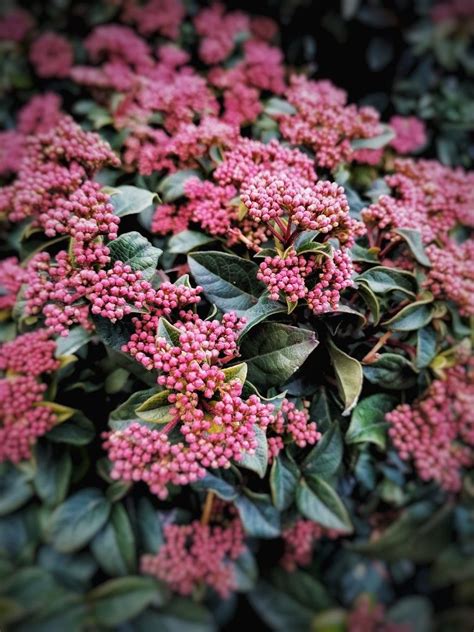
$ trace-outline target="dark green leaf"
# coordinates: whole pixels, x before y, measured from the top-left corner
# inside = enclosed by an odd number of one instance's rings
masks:
[[[316,476],[309,476],[305,479],[300,481],[297,489],[296,500],[299,511],[307,518],[327,528],[337,530],[346,533],[351,533],[353,529],[348,513],[336,491],[324,480]]]
[[[294,500],[297,483],[299,474],[298,467],[283,454],[279,454],[273,461],[270,474],[270,484],[273,503],[278,510],[282,511],[288,508]]]
[[[56,454],[53,450],[51,444],[45,445],[38,445],[35,450],[36,462],[36,474],[33,482],[36,492],[46,505],[54,506],[63,501],[67,493],[68,488],[72,471],[72,461],[68,452],[64,451],[60,454]]]
[[[138,406],[137,406],[135,410],[137,417],[151,423],[163,424],[169,422],[172,418],[171,412],[172,407],[168,402],[168,398],[171,393],[167,390],[155,392],[155,393]]]
[[[417,283],[415,277],[411,273],[397,269],[380,266],[376,266],[355,277],[357,281],[364,281],[375,294],[383,294],[392,291],[400,291],[415,297],[417,289]]]
[[[339,394],[343,402],[344,408],[343,415],[347,415],[356,405],[362,389],[363,377],[362,367],[359,361],[337,348],[330,338],[328,341],[328,348],[330,356],[334,369],[336,377]]]
[[[314,474],[323,478],[328,478],[336,473],[342,461],[343,449],[343,445],[340,430],[337,423],[333,423],[324,433],[322,437],[315,447],[314,446],[303,462],[302,469],[307,473]]]
[[[345,435],[346,442],[350,444],[365,443],[374,443],[382,449],[384,449],[386,444],[386,429],[385,414],[390,411],[395,407],[396,402],[395,398],[385,394],[376,394],[361,400],[353,411],[350,425]]]
[[[278,510],[271,504],[270,497],[266,495],[252,493],[247,490],[246,495],[240,495],[235,501],[244,529],[247,535],[252,537],[269,538],[277,537],[280,533],[280,516]]]
[[[122,185],[112,190],[111,197],[111,202],[114,208],[115,215],[122,217],[133,214],[138,214],[150,209],[158,198],[157,194],[138,187],[126,185]]]
[[[74,414],[72,418],[64,423],[55,426],[52,430],[47,433],[46,437],[50,440],[57,443],[64,443],[74,445],[86,445],[92,440],[95,434],[95,429],[93,423],[79,411]]]
[[[249,380],[260,388],[264,389],[284,383],[296,370],[300,368],[318,343],[314,332],[278,323],[264,323],[254,329],[243,339],[241,347],[241,354],[247,363]]]
[[[155,580],[148,577],[128,576],[107,581],[89,593],[88,598],[93,618],[97,625],[103,625],[109,627],[115,627],[135,617],[149,605],[154,602],[158,605],[164,601],[164,591]]]
[[[108,575],[115,576],[119,576],[136,571],[135,537],[127,513],[121,504],[115,504],[112,510],[109,522],[105,526],[94,538],[91,543],[91,549],[94,555],[101,567]]]
[[[427,255],[422,241],[420,232],[412,229],[401,228],[394,231],[401,236],[406,242],[416,260],[422,265],[426,267],[431,267],[431,263]]]
[[[140,391],[133,394],[124,402],[110,414],[109,421],[110,427],[116,430],[125,428],[132,423],[138,420],[136,409],[150,398],[156,394],[156,387]]]
[[[400,331],[411,331],[422,328],[428,324],[432,319],[433,315],[433,306],[430,304],[433,299],[428,299],[415,302],[405,307],[394,316],[382,324],[387,327],[393,330]]]
[[[156,270],[159,258],[163,251],[153,246],[150,242],[138,232],[133,231],[121,235],[109,244],[111,258],[113,262],[120,261],[128,265],[135,271],[140,271],[144,279],[149,280],[152,278]]]
[[[92,334],[81,327],[77,326],[70,329],[68,335],[64,337],[60,335],[57,339],[55,356],[59,357],[72,354],[90,341]]]
[[[191,169],[184,170],[178,171],[169,175],[162,180],[160,184],[159,189],[163,196],[163,200],[166,202],[172,202],[183,196],[184,196],[184,188],[185,184],[190,178],[199,177],[199,172]]]
[[[430,326],[417,331],[417,343],[416,366],[419,369],[426,368],[431,362],[436,355],[436,333]]]
[[[11,513],[26,503],[30,499],[33,494],[33,490],[28,476],[23,472],[12,465],[4,463],[0,465],[0,517]]]
[[[375,362],[364,366],[364,375],[367,380],[384,388],[396,390],[407,388],[416,383],[416,374],[412,365],[409,360],[400,355],[392,353],[386,353],[380,355],[379,359]]]
[[[174,254],[186,254],[192,250],[208,243],[215,241],[213,237],[197,231],[188,230],[184,230],[172,236],[168,243],[168,251]]]
[[[245,332],[270,315],[280,312],[285,311],[285,306],[269,299],[266,293],[266,286],[256,278],[258,268],[256,264],[236,256],[218,252],[196,252],[188,257],[190,269],[197,283],[202,286],[208,299],[224,312],[234,311],[239,316],[246,318]]]
[[[106,522],[110,512],[110,504],[98,489],[86,488],[72,495],[52,513],[48,522],[47,531],[48,539],[58,551],[67,553],[75,551],[81,548],[90,541]]]
[[[252,454],[244,452],[242,457],[238,463],[240,466],[255,472],[259,475],[260,478],[264,478],[268,465],[268,447],[266,434],[264,430],[255,424],[254,429],[257,442],[257,446],[255,452]]]

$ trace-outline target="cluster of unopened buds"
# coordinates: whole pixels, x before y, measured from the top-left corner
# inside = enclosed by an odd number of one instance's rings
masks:
[[[161,320],[161,326],[175,337],[156,334],[156,323],[151,318],[140,323],[140,316],[135,319],[136,332],[123,349],[150,370],[154,369],[159,372],[158,383],[163,388],[162,397],[168,409],[164,425],[159,429],[146,427],[137,422],[122,430],[113,431],[105,434],[105,447],[113,464],[112,476],[117,479],[146,482],[154,493],[163,498],[168,494],[167,485],[171,483],[183,485],[205,476],[207,468],[228,468],[233,460],[238,461],[247,453],[252,453],[257,447],[255,425],[265,430],[272,420],[272,405],[262,403],[255,394],[246,399],[242,398],[243,384],[230,367],[227,375],[225,365],[238,355],[237,339],[244,323],[232,313],[224,314],[221,321],[204,321],[191,312],[182,312],[185,319],[172,324]],[[179,432],[179,441],[169,438],[176,428]],[[196,294],[188,292],[193,302]]]
[[[4,375],[0,380],[0,463],[7,460],[15,463],[30,458],[32,448],[38,438],[48,432],[57,422],[56,415],[43,399],[47,386],[40,378],[57,370],[60,364],[54,356],[56,345],[46,330],[39,330],[18,336],[15,340],[0,345],[0,372]]]
[[[317,422],[311,421],[307,409],[298,409],[296,405],[287,399],[284,399],[272,422],[269,427],[268,445],[270,462],[283,450],[285,443],[285,438],[289,439],[300,448],[315,444],[321,437],[321,433],[317,429]]]
[[[284,296],[291,310],[300,299],[305,299],[311,310],[317,314],[338,309],[341,291],[352,285],[352,263],[348,250],[357,236],[365,232],[362,224],[352,219],[349,214],[349,207],[343,188],[335,183],[320,180],[315,183],[293,177],[285,172],[275,173],[263,171],[246,182],[242,188],[241,199],[251,219],[258,223],[263,223],[274,238],[276,247],[275,254],[267,255],[260,265],[258,278],[266,284],[274,301]],[[298,237],[302,237],[306,231],[315,231],[318,241],[306,243],[300,248],[297,244]],[[338,239],[340,247],[336,249],[327,242],[332,238]]]
[[[311,561],[316,543],[324,538],[335,539],[341,535],[337,530],[325,528],[313,521],[304,519],[297,519],[293,525],[283,530],[282,535],[284,543],[284,552],[280,562],[283,568],[289,572],[296,570],[298,566],[307,566]]]
[[[463,469],[471,467],[474,463],[474,427],[472,413],[472,407],[474,403],[474,362],[470,360],[464,364],[459,364],[445,371],[444,379],[435,379],[424,395],[412,405],[402,404],[385,416],[390,425],[389,434],[397,451],[403,460],[412,460],[421,479],[426,481],[433,480],[448,491],[457,492],[461,489]]]
[[[151,575],[164,582],[173,590],[183,595],[198,595],[205,587],[210,587],[222,597],[226,599],[237,587],[237,578],[233,563],[245,550],[245,534],[240,520],[229,506],[229,516],[211,517],[211,524],[196,520],[186,525],[170,524],[163,527],[164,542],[156,555],[148,554],[142,556],[140,565],[142,573]]]

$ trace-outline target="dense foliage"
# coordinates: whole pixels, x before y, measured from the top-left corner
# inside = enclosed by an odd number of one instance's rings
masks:
[[[2,629],[25,631],[99,630],[200,632],[235,628],[248,616],[256,629],[326,632],[417,632],[467,630],[472,628],[474,501],[474,364],[471,351],[474,310],[474,174],[466,170],[471,153],[466,110],[452,115],[456,132],[451,135],[442,98],[453,99],[442,73],[472,71],[469,49],[474,24],[470,0],[439,3],[409,33],[409,59],[442,64],[428,102],[418,91],[416,73],[402,85],[397,79],[389,96],[398,112],[385,121],[373,106],[351,104],[345,91],[326,79],[285,65],[276,21],[218,5],[185,5],[176,0],[108,0],[101,4],[53,3],[28,10],[11,6],[0,16],[2,115],[4,130],[0,132],[0,211],[3,255],[0,264],[0,621]],[[350,29],[370,6],[346,1],[333,22]],[[373,58],[391,60],[380,44]]]

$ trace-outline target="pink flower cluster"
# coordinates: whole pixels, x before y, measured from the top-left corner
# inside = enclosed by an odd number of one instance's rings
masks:
[[[380,135],[382,131],[378,113],[373,108],[367,107],[358,108],[354,105],[347,105],[347,94],[327,80],[314,81],[302,76],[292,76],[289,87],[285,93],[286,99],[296,110],[295,114],[277,114],[280,130],[284,137],[294,144],[307,146],[314,152],[316,165],[333,170],[342,162],[349,162],[356,156],[351,144],[351,140],[371,138]]]
[[[202,37],[199,47],[199,53],[200,57],[206,64],[211,65],[225,61],[233,51],[236,44],[236,38],[240,35],[244,35],[249,32],[250,25],[248,15],[238,11],[226,13],[224,5],[216,3],[209,8],[205,8],[200,11],[194,20],[194,24],[197,34]]]
[[[125,429],[105,434],[105,446],[113,463],[112,476],[117,479],[145,481],[154,493],[163,498],[167,496],[167,485],[171,483],[183,485],[203,477],[207,468],[229,468],[232,460],[240,460],[244,453],[251,453],[257,448],[255,424],[265,429],[272,420],[272,405],[263,405],[255,395],[242,399],[242,383],[236,378],[228,380],[223,366],[238,355],[237,338],[243,324],[233,313],[224,314],[222,321],[203,321],[191,312],[180,312],[183,319],[172,326],[175,338],[173,342],[167,337],[156,335],[157,317],[135,318],[136,332],[123,349],[147,368],[159,371],[158,383],[166,389],[170,420],[161,431],[153,430],[136,423]],[[182,438],[181,442],[171,441],[168,435],[177,425]],[[186,291],[181,298],[194,302],[197,292]],[[167,307],[172,310],[180,306],[179,298]]]
[[[50,339],[49,334],[46,329],[38,329],[38,330],[28,333],[19,336],[13,340],[5,343],[0,346],[0,371],[10,372],[16,374],[23,374],[29,376],[37,377],[44,373],[51,373],[59,369],[60,363],[54,356],[56,345],[55,341]]]
[[[393,623],[386,620],[385,608],[382,604],[372,602],[369,595],[361,595],[358,598],[347,618],[347,632],[415,632],[411,625]]]
[[[269,430],[277,436],[272,436],[268,437],[269,456],[270,463],[284,447],[284,438],[289,436],[298,447],[303,448],[309,445],[314,445],[321,437],[321,433],[317,431],[317,424],[313,421],[309,422],[309,415],[306,409],[299,410],[295,404],[287,399],[284,399],[279,409],[269,427]]]
[[[47,32],[38,37],[33,43],[30,50],[30,60],[38,76],[44,78],[63,78],[68,76],[73,63],[73,50],[71,45],[65,37],[53,32]]]
[[[437,299],[452,301],[459,307],[460,314],[464,316],[474,316],[474,270],[471,264],[474,259],[474,239],[469,239],[460,244],[451,241],[441,248],[434,244],[427,247],[426,251],[432,265],[428,272],[424,286],[432,292]]]
[[[298,519],[293,525],[282,532],[282,537],[284,541],[284,552],[282,557],[280,563],[286,571],[291,572],[295,571],[298,566],[305,566],[310,564],[312,557],[315,544],[323,538],[335,539],[339,537],[339,532],[333,529],[327,529],[316,523],[310,520],[302,519]]]
[[[395,133],[395,137],[390,141],[390,145],[400,154],[405,154],[413,152],[423,147],[426,143],[427,139],[425,126],[423,121],[414,116],[404,117],[396,115],[390,119],[389,123]]]
[[[6,376],[0,379],[0,462],[8,460],[14,463],[30,458],[32,446],[36,443],[37,438],[43,435],[53,427],[57,420],[56,416],[43,400],[47,385],[37,380],[40,376],[55,371],[59,366],[59,361],[54,358],[55,343],[48,338],[48,332],[43,329],[23,335],[0,346],[0,371],[6,372]]]
[[[179,29],[186,13],[184,7],[180,0],[147,0],[143,3],[136,0],[126,0],[121,17],[123,22],[128,23],[135,24],[138,31],[144,35],[151,35],[156,33],[175,40],[179,34]]]
[[[129,313],[146,307],[146,302],[154,302],[155,292],[140,274],[118,260],[111,266],[110,252],[103,240],[114,240],[117,236],[119,221],[109,200],[99,185],[90,179],[105,164],[117,165],[117,160],[106,143],[97,134],[85,132],[68,117],[62,116],[55,127],[49,131],[28,137],[26,151],[14,182],[0,190],[0,198],[9,219],[15,221],[32,218],[32,226],[41,228],[48,237],[66,235],[71,238],[69,251],[60,251],[53,257],[45,252],[40,252],[32,258],[25,273],[18,277],[28,285],[25,291],[27,315],[44,316],[46,326],[58,334],[65,335],[73,324],[78,323],[89,329],[88,315],[91,306],[93,312],[114,321]],[[48,107],[57,107],[57,101],[48,97]],[[29,116],[23,115],[23,124],[30,126]],[[46,103],[38,101],[39,113]],[[33,115],[37,104],[29,105]]]
[[[28,33],[31,31],[34,25],[34,21],[31,15],[26,11],[20,8],[15,8],[0,17],[0,40],[2,40],[19,43],[23,41]]]
[[[402,404],[385,416],[390,425],[389,433],[394,445],[403,460],[412,460],[421,479],[426,481],[433,480],[439,483],[446,491],[458,492],[462,485],[462,469],[472,467],[474,463],[474,420],[472,413],[474,402],[474,364],[472,360],[464,365],[460,364],[446,370],[444,379],[438,379],[433,382],[423,397],[412,405]]]
[[[451,169],[434,160],[396,159],[394,163],[395,174],[386,176],[385,181],[392,193],[381,195],[377,201],[362,212],[362,216],[368,227],[368,235],[372,246],[380,246],[384,240],[401,240],[394,232],[397,228],[407,228],[419,230],[425,244],[438,240],[449,242],[449,233],[458,223],[470,226],[474,225],[472,206],[474,202],[474,174],[465,171],[461,168]]]
[[[15,304],[18,293],[22,285],[27,279],[27,275],[24,269],[19,264],[17,257],[9,257],[0,261],[0,310],[11,309]]]
[[[168,524],[163,528],[165,541],[156,555],[144,555],[141,559],[141,572],[153,576],[167,584],[172,590],[184,595],[190,595],[200,588],[209,587],[215,590],[221,597],[226,598],[237,586],[235,573],[232,561],[236,560],[245,550],[243,527],[239,519],[234,517],[222,525],[218,524],[208,525],[195,521],[185,525]]]
[[[348,204],[342,186],[326,181],[319,181],[314,184],[287,174],[286,172],[274,173],[262,171],[242,186],[241,199],[248,210],[249,217],[258,223],[265,223],[284,253],[266,257],[260,266],[258,277],[269,287],[271,299],[277,300],[281,294],[292,304],[304,298],[313,312],[317,314],[337,309],[341,292],[352,284],[352,264],[347,248],[353,244],[356,236],[365,230],[361,224],[350,217]],[[309,250],[306,255],[299,254],[291,245],[300,233],[307,230],[317,231],[325,241],[330,238],[338,238],[342,248],[333,250],[332,255],[327,250],[313,253]]]

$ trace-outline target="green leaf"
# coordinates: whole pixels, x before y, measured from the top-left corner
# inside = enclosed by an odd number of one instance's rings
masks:
[[[370,286],[361,280],[359,280],[358,289],[359,293],[369,308],[372,314],[374,325],[376,325],[379,323],[381,314],[380,309],[380,304],[378,299],[373,291]]]
[[[255,589],[248,594],[248,598],[254,608],[262,619],[273,632],[305,632],[312,629],[311,624],[315,613],[314,609],[303,605],[287,593],[277,589],[268,582],[260,579]]]
[[[432,303],[432,296],[431,298],[418,301],[406,306],[394,316],[383,323],[384,326],[397,331],[411,331],[423,328],[425,326],[432,320],[433,314],[433,306],[428,303]]]
[[[112,510],[109,522],[105,526],[102,530],[97,533],[91,543],[91,549],[94,555],[104,572],[112,576],[122,576],[128,573],[136,571],[135,537],[130,522],[128,515],[124,508],[121,504],[115,504]]]
[[[258,575],[258,567],[254,557],[247,547],[242,554],[234,561],[234,571],[236,582],[236,590],[240,592],[246,592],[251,590],[254,588]]]
[[[257,473],[260,478],[264,478],[268,465],[268,445],[265,431],[257,425],[255,425],[254,429],[257,442],[257,448],[253,454],[244,451],[242,458],[238,461],[238,465]]]
[[[246,490],[246,495],[241,495],[234,501],[237,508],[245,531],[248,536],[257,537],[264,539],[277,537],[280,533],[280,516],[279,512],[272,504],[269,496],[262,494],[257,494]]]
[[[207,472],[206,476],[192,484],[193,489],[200,491],[212,491],[220,498],[226,501],[232,501],[237,497],[239,493],[235,486],[218,475]]]
[[[159,189],[165,202],[172,202],[183,196],[184,196],[184,188],[185,184],[190,178],[199,177],[199,172],[191,169],[185,169],[171,174],[166,177],[160,182]]]
[[[172,408],[168,401],[170,391],[165,390],[163,391],[155,392],[152,396],[147,399],[135,409],[136,415],[141,419],[148,422],[161,424],[171,422],[172,416],[170,412]]]
[[[353,529],[348,513],[336,491],[324,480],[316,476],[310,476],[300,481],[296,494],[296,501],[299,511],[307,518],[329,529],[335,529],[344,533],[351,533]]]
[[[402,559],[408,559],[417,562],[427,562],[437,558],[440,552],[451,540],[451,519],[452,507],[447,504],[433,513],[431,506],[424,503],[419,503],[405,510],[399,518],[393,522],[376,540],[358,543],[351,545],[352,549],[359,553],[389,561],[398,561]]]
[[[406,242],[417,262],[426,267],[431,267],[431,263],[427,255],[422,241],[420,232],[412,229],[401,228],[393,231],[402,237]]]
[[[400,291],[412,296],[416,296],[417,286],[417,281],[413,274],[401,270],[380,266],[376,266],[355,277],[357,282],[364,281],[375,294],[383,294],[392,291]]]
[[[326,609],[331,606],[333,602],[326,588],[312,576],[308,573],[301,570],[296,570],[290,573],[281,568],[275,568],[271,573],[271,577],[273,585],[280,590],[295,599],[301,606],[310,608],[315,610]]]
[[[421,369],[428,367],[433,359],[436,355],[436,332],[430,326],[419,330],[418,329],[417,336],[416,368]]]
[[[95,624],[110,627],[118,626],[136,616],[152,603],[159,604],[164,602],[164,593],[158,582],[148,577],[128,576],[107,581],[89,593],[88,599]]]
[[[77,326],[70,329],[68,335],[64,337],[63,336],[59,336],[56,341],[56,347],[55,356],[58,357],[70,355],[74,353],[90,341],[92,337],[91,333],[79,326]]]
[[[283,99],[276,97],[272,97],[266,102],[265,106],[264,111],[267,115],[271,116],[283,114],[286,115],[292,115],[296,113],[296,108],[287,101]]]
[[[58,443],[64,443],[79,446],[89,444],[95,435],[95,428],[92,422],[79,411],[76,411],[71,419],[61,424],[56,426],[45,435],[49,440]]]
[[[363,149],[378,149],[382,148],[388,144],[395,136],[395,134],[391,127],[384,125],[384,132],[374,137],[357,139],[351,141],[351,145],[354,150]]]
[[[137,514],[136,527],[141,550],[147,553],[151,553],[156,554],[164,541],[161,522],[157,510],[149,499],[144,497],[139,499],[137,509]]]
[[[378,263],[377,249],[365,248],[356,243],[350,250],[352,261],[357,262],[374,263]]]
[[[248,366],[248,379],[262,389],[269,388],[283,383],[292,376],[295,371],[299,369],[318,344],[314,331],[302,329],[279,323],[263,323],[251,331],[243,340],[241,346],[241,354]]]
[[[284,305],[269,299],[266,293],[267,288],[257,277],[258,266],[251,261],[243,259],[234,255],[211,251],[209,252],[197,252],[187,256],[191,272],[199,285],[203,286],[207,299],[224,312],[235,311],[238,316],[246,318],[245,332],[270,315],[287,310]]]
[[[68,452],[64,451],[56,455],[51,444],[46,445],[37,445],[35,450],[36,464],[36,474],[33,482],[36,492],[43,502],[49,506],[54,506],[63,501],[67,493],[72,472],[72,461]]]
[[[150,280],[153,276],[156,270],[159,258],[163,251],[153,246],[150,242],[138,232],[133,231],[121,235],[115,240],[109,243],[109,246],[112,262],[119,261],[129,265],[135,271],[140,271],[145,280]]]
[[[419,596],[409,596],[401,599],[387,611],[386,616],[387,621],[401,627],[412,628],[413,625],[416,625],[416,632],[432,632],[433,628],[433,623],[432,619],[433,609],[431,603],[427,598]]]
[[[363,377],[362,367],[359,361],[337,348],[330,338],[328,340],[328,347],[329,353],[335,372],[339,394],[343,402],[344,408],[343,415],[348,415],[356,405],[362,389]]]
[[[120,367],[115,369],[110,373],[107,376],[104,382],[104,386],[106,394],[115,394],[121,392],[125,385],[129,377],[130,373],[125,369]]]
[[[376,384],[381,387],[391,390],[398,390],[408,388],[416,383],[417,376],[411,362],[404,357],[400,355],[392,353],[381,354],[375,362],[364,366],[364,376],[370,382]]]
[[[50,599],[59,598],[57,594],[58,586],[54,581],[53,577],[44,569],[37,567],[27,566],[22,568],[16,569],[14,573],[2,581],[2,595],[12,599],[28,612],[32,612],[36,610]]]
[[[161,608],[159,612],[150,608],[133,621],[133,632],[139,632],[216,632],[216,626],[213,618],[210,612],[202,605],[189,598],[174,597],[170,603]]]
[[[324,478],[328,478],[334,475],[338,470],[342,460],[343,450],[343,444],[338,423],[333,423],[323,435],[320,441],[312,449],[308,454],[303,462],[302,467],[305,473],[313,474]]]
[[[376,394],[362,400],[356,407],[353,412],[350,425],[346,433],[346,442],[350,444],[365,443],[374,443],[382,449],[384,449],[386,444],[386,429],[385,414],[393,409],[396,404],[395,398],[385,394]]]
[[[180,346],[180,337],[182,333],[178,328],[173,325],[165,318],[161,317],[158,324],[157,337],[163,338],[172,346]]]
[[[129,215],[141,213],[150,209],[158,198],[157,194],[142,188],[128,185],[123,185],[113,189],[110,201],[114,208],[114,213],[119,217],[123,217]]]
[[[112,412],[109,417],[109,424],[112,429],[117,430],[123,429],[132,423],[138,420],[136,409],[150,398],[156,394],[156,387],[152,387],[152,388],[140,391],[133,394],[123,403]]]
[[[283,454],[280,453],[273,461],[270,474],[270,486],[273,503],[279,511],[283,511],[289,507],[294,500],[299,473],[298,467]]]
[[[107,521],[110,511],[110,504],[105,498],[100,490],[92,488],[86,488],[72,495],[62,504],[58,506],[50,516],[47,527],[47,538],[58,551],[66,553],[78,550],[88,543]]]
[[[33,490],[26,473],[21,471],[12,465],[5,463],[0,465],[0,516],[8,515],[26,503],[30,499],[33,494]]]
[[[206,244],[213,242],[215,239],[201,232],[189,230],[184,230],[174,235],[169,239],[168,246],[168,252],[175,254],[186,254],[194,249]]]
[[[110,319],[96,315],[92,315],[92,319],[97,334],[105,345],[119,353],[121,353],[122,347],[129,342],[131,336],[135,331],[132,323],[127,320],[120,320],[114,323],[111,322]],[[138,364],[128,356],[127,359],[134,364]]]
[[[229,367],[222,369],[225,376],[225,382],[229,382],[237,380],[243,385],[246,381],[248,369],[246,363],[239,363],[239,364]]]
[[[86,628],[87,614],[86,606],[80,597],[70,594],[61,595],[57,592],[44,600],[44,605],[40,610],[17,625],[16,632],[49,632],[59,630],[68,630],[68,632],[81,632]]]

